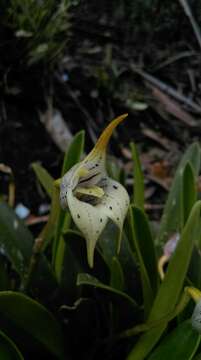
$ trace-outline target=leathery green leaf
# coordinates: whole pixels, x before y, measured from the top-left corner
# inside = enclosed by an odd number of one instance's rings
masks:
[[[55,232],[55,230],[59,214],[60,209],[59,200],[59,190],[54,185],[52,196],[51,204],[51,208],[47,223],[46,223],[41,232],[39,235],[39,238],[42,239],[43,243],[42,249],[44,250],[54,236]]]
[[[0,330],[0,359],[3,360],[22,360],[24,359],[22,355],[17,347],[11,339],[4,333]]]
[[[56,276],[59,281],[61,280],[61,275],[63,267],[64,255],[66,250],[66,246],[65,242],[63,238],[63,229],[62,232],[60,235],[60,239],[58,245],[57,251],[57,255],[55,261],[55,272]],[[67,212],[65,218],[65,224],[68,229],[70,227],[71,217],[69,212]]]
[[[113,159],[113,157],[109,156],[107,159],[106,163],[106,167],[107,171],[109,177],[119,182],[124,186],[125,186],[125,172],[123,168],[119,166],[117,159]]]
[[[159,289],[149,316],[148,322],[152,322],[157,321],[173,311],[178,301],[180,293],[181,293],[184,281],[188,268],[193,248],[198,236],[198,230],[201,231],[201,220],[200,216],[201,208],[201,201],[198,201],[193,207],[186,224],[182,232],[180,240],[174,253],[171,259],[164,279]],[[159,326],[149,331],[142,336],[128,356],[128,360],[143,360],[153,348],[161,336],[167,325],[166,321]]]
[[[181,227],[182,229],[187,220],[191,210],[193,206],[197,199],[196,181],[195,178],[194,171],[191,164],[187,163],[185,167],[183,172],[182,185],[183,188],[181,194],[181,202],[182,202],[181,206],[181,210],[183,215],[181,220],[182,222]]]
[[[140,209],[134,206],[131,206],[132,211],[135,230],[137,239],[145,266],[150,279],[150,282],[154,293],[154,295],[156,291],[158,286],[158,279],[157,262],[154,244],[152,233],[149,224],[146,214]]]
[[[30,257],[31,255],[31,251],[33,243],[33,238],[31,233],[21,220],[16,216],[14,212],[7,204],[2,202],[0,205],[0,245],[4,250],[11,262],[16,271],[20,274],[20,276],[24,277],[26,271],[28,266]]]
[[[124,277],[125,287],[135,300],[136,295],[138,292],[138,286],[135,280],[135,275],[137,271],[137,267],[133,253],[128,239],[124,230],[122,236],[122,240],[120,252],[118,256],[118,261],[120,262]],[[111,272],[113,271],[113,260],[112,262],[113,257],[116,257],[116,244],[118,240],[119,233],[118,229],[115,224],[109,221],[106,226],[98,241],[98,247],[101,253],[104,260]]]
[[[32,163],[32,167],[38,179],[48,195],[49,195],[50,199],[52,196],[54,184],[54,180],[53,178],[48,172],[45,168],[38,163]]]
[[[111,270],[110,286],[118,290],[123,291],[124,287],[124,276],[122,268],[120,263],[117,257],[114,256],[112,259]]]
[[[36,341],[42,345],[51,353],[59,357],[63,355],[63,343],[61,331],[60,327],[58,323],[51,313],[43,306],[34,300],[20,293],[9,291],[4,291],[0,293],[0,314],[5,317],[8,321],[19,329],[21,329],[26,332],[29,336],[33,337]]]
[[[132,206],[130,208],[130,220],[133,244],[138,260],[139,264],[142,282],[143,290],[144,305],[145,309],[145,315],[149,315],[148,314],[151,308],[155,293],[157,289],[158,277],[156,259],[155,251],[152,237],[148,222],[146,217],[143,211],[136,207]]]
[[[111,286],[104,284],[101,282],[96,278],[86,273],[82,273],[78,275],[77,280],[77,284],[78,286],[82,285],[86,285],[91,286],[110,293],[110,294],[121,298],[127,301],[133,308],[137,308],[137,304],[136,303],[130,296],[125,293],[121,291],[111,287]]]
[[[75,164],[80,161],[80,159],[83,153],[84,148],[84,144],[85,134],[83,130],[82,130],[76,134],[71,143],[65,154],[62,168],[62,172],[61,174],[62,176]]]
[[[182,360],[191,360],[193,357],[200,343],[201,338],[198,332],[193,329],[191,325],[190,321],[185,321],[169,334],[155,350],[147,360],[167,360],[171,359]]]
[[[201,257],[199,249],[199,247],[195,246],[192,253],[191,260],[188,272],[188,278],[194,287],[198,288],[199,290],[201,287]],[[200,240],[198,237],[198,241]]]
[[[26,277],[28,272],[30,260],[32,253],[32,249],[34,242],[33,237],[31,233],[21,220],[17,217],[12,209],[5,203],[0,203],[0,245],[5,252],[8,257],[14,268],[21,277],[24,283],[26,281]],[[36,271],[34,272],[32,281],[35,287],[36,286],[38,290],[54,291],[56,285],[56,281],[48,263],[47,259],[41,254]]]
[[[60,286],[65,293],[69,301],[76,300],[82,288],[76,286],[77,277],[79,273],[86,273],[90,271],[87,261],[87,257],[82,255],[85,253],[85,241],[82,235],[78,231],[68,230],[63,234],[63,238],[65,242],[64,257],[62,272],[60,276],[61,281]],[[95,255],[96,261],[93,271],[95,277],[98,273],[101,277],[101,281],[105,282],[109,275],[109,271],[99,251],[96,251]]]
[[[136,325],[133,327],[125,330],[118,335],[118,338],[127,338],[135,336],[148,331],[151,329],[156,329],[158,333],[158,331],[157,327],[162,326],[172,320],[183,312],[186,307],[191,299],[191,298],[188,291],[184,290],[179,300],[172,313],[171,312],[169,313],[164,317],[154,322],[150,322],[150,321]],[[154,341],[156,341],[156,337],[155,339],[153,338]]]
[[[63,259],[65,251],[65,244],[63,239],[60,235],[62,234],[64,225],[67,221],[70,226],[69,213],[65,212],[61,209],[60,209],[56,228],[56,232],[54,241],[53,246],[53,262],[58,280],[60,280],[60,274],[62,273],[62,269]],[[76,134],[65,154],[62,168],[61,177],[75,164],[79,162],[83,152],[85,135],[83,130]]]
[[[142,210],[144,210],[144,178],[143,173],[141,167],[139,156],[136,145],[133,143],[130,144],[130,145],[133,161],[134,165],[133,176],[134,180],[133,185],[133,199],[134,205]]]
[[[85,243],[83,237],[77,231],[67,230],[63,235],[64,248],[63,249],[64,252],[63,257],[63,264],[62,268],[60,268],[59,265],[57,270],[57,263],[55,264],[60,280],[60,287],[65,293],[67,297],[69,302],[75,301],[81,288],[77,288],[76,283],[77,277],[79,273],[83,272],[87,272],[89,269],[87,265],[86,259],[83,255],[85,248]],[[60,240],[60,244],[62,244]],[[61,271],[61,273],[58,272]]]
[[[156,240],[156,244],[160,244],[161,245],[165,243],[168,239],[169,235],[178,230],[180,226],[182,213],[181,208],[181,201],[182,183],[183,171],[187,163],[190,163],[194,171],[195,176],[197,176],[199,172],[200,168],[201,156],[201,152],[199,144],[193,143],[188,149],[181,160],[176,172],[170,191],[168,197],[163,213],[162,217],[158,236]],[[174,214],[174,216],[171,215]]]

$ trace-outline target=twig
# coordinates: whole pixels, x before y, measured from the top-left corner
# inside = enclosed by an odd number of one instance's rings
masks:
[[[184,11],[187,17],[188,17],[191,24],[196,37],[200,47],[201,49],[201,34],[199,26],[197,24],[195,19],[193,15],[190,7],[187,1],[188,0],[179,0],[180,3],[183,8]]]
[[[43,113],[39,111],[39,117],[41,122],[44,126],[51,137],[53,141],[61,151],[65,152],[69,145],[72,139],[72,135],[68,127],[61,114],[58,110],[53,109],[52,98],[48,96],[47,101],[47,110]]]
[[[15,203],[15,184],[13,178],[12,178],[9,184],[8,198],[8,202],[9,206],[13,208]]]
[[[87,129],[88,130],[94,144],[96,143],[97,139],[97,138],[93,130],[94,126],[95,128],[95,123],[92,117],[88,111],[86,109],[81,103],[78,98],[75,94],[71,89],[70,86],[67,87],[68,93],[71,97],[74,102],[83,114],[87,121],[86,123]]]
[[[189,106],[193,109],[198,113],[200,114],[201,112],[201,107],[196,103],[189,98],[179,92],[169,85],[168,85],[155,77],[136,67],[135,65],[131,64],[131,70],[136,73],[142,76],[143,78],[157,87],[161,90],[163,91],[174,98],[184,103]]]
[[[154,95],[159,101],[167,112],[173,115],[178,119],[184,123],[184,124],[193,127],[191,126],[196,126],[196,122],[194,118],[191,115],[181,108],[181,105],[163,92],[159,89],[152,85],[149,85],[152,90],[153,95]]]
[[[155,204],[145,203],[145,210],[162,210],[164,209],[164,205],[162,204]]]
[[[40,223],[46,223],[48,221],[49,215],[45,215],[43,216],[29,216],[25,222],[27,226],[34,225]]]
[[[196,52],[192,51],[185,51],[174,55],[170,57],[169,58],[158,65],[154,67],[153,71],[155,72],[155,71],[165,67],[171,64],[184,58],[191,57],[196,55]]]
[[[174,146],[175,148],[175,143],[169,139],[165,138],[161,133],[157,132],[152,129],[148,128],[142,128],[142,134],[144,135],[150,139],[156,142],[166,150],[169,152]]]

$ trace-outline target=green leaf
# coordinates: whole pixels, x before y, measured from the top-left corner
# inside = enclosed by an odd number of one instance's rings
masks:
[[[60,233],[60,237],[57,250],[57,255],[55,259],[55,273],[58,280],[60,281],[61,279],[63,268],[63,263],[66,249],[66,245],[62,235],[63,231],[63,227],[62,229],[62,232]],[[64,219],[66,227],[70,227],[71,219],[70,213],[68,212],[67,212]],[[64,228],[64,223],[63,226]]]
[[[112,260],[117,254],[117,243],[119,235],[119,230],[115,224],[110,220],[109,220],[101,234],[98,241],[97,245],[103,257],[105,262],[110,269],[112,268]],[[122,240],[120,252],[122,251],[123,243],[123,237],[122,235]]]
[[[144,210],[144,178],[143,173],[141,167],[140,161],[136,145],[134,143],[130,143],[130,146],[133,160],[134,166],[133,176],[134,180],[133,185],[133,199],[134,205],[142,210]]]
[[[52,176],[50,175],[46,169],[39,164],[37,163],[32,163],[32,167],[38,179],[45,190],[51,199],[52,196],[54,184],[54,180]]]
[[[89,293],[91,287],[91,296],[96,300],[96,304],[99,305],[104,306],[107,316],[104,321],[105,325],[109,330],[110,335],[116,333],[117,329],[121,328],[122,329],[127,328],[128,324],[132,324],[136,321],[136,317],[139,312],[139,307],[133,299],[126,293],[116,289],[98,280],[97,278],[86,273],[78,274],[77,282],[77,286],[82,285],[82,289],[81,289],[85,294],[86,290],[83,286],[84,285],[89,287],[88,292]]]
[[[160,335],[158,330],[157,327],[161,326],[163,327],[165,323],[167,323],[174,319],[175,317],[180,316],[183,311],[185,311],[185,310],[191,299],[190,296],[187,291],[184,290],[178,302],[173,311],[167,314],[163,317],[162,318],[152,322],[150,321],[145,322],[147,323],[141,323],[136,325],[131,328],[129,328],[122,332],[118,337],[119,338],[127,338],[132,337],[141,333],[144,333],[152,329],[157,329],[156,333],[154,333],[154,337],[152,338],[155,344],[157,337],[157,333]],[[147,344],[151,343],[150,342],[150,338],[146,339],[148,340]],[[143,350],[141,347],[141,349],[143,355]],[[191,312],[192,314],[192,309]]]
[[[135,251],[138,259],[139,264],[143,290],[143,294],[145,311],[145,315],[147,315],[151,308],[154,297],[154,295],[156,292],[158,284],[158,276],[157,269],[156,256],[152,236],[146,216],[143,211],[136,207],[132,206],[130,208],[130,220],[133,245]]]
[[[8,207],[8,205],[2,202],[0,205],[0,245],[7,255],[15,269],[20,275],[20,276],[24,277],[25,273],[26,273],[30,258],[32,246],[34,241],[32,235],[28,229],[21,220],[17,217],[12,209]]]
[[[120,182],[120,178],[123,174],[122,173],[122,169],[121,169],[117,160],[117,159],[114,158],[110,156],[109,158],[108,156],[108,160],[106,164],[106,168],[107,170],[108,176],[117,181]]]
[[[82,130],[76,134],[71,143],[65,154],[63,163],[61,175],[63,176],[73,165],[80,161],[80,159],[83,153],[84,148],[84,144],[85,134],[83,130]]]
[[[22,355],[17,347],[11,339],[5,334],[0,330],[0,359],[3,360],[22,360],[24,359]]]
[[[165,338],[162,342],[151,355],[147,360],[167,360],[171,359],[182,360],[191,360],[193,357],[200,343],[200,336],[197,331],[193,330],[190,321],[185,321],[174,330],[167,336]]]
[[[52,194],[51,204],[51,208],[47,223],[46,223],[38,237],[43,240],[43,247],[42,245],[43,250],[44,250],[54,236],[55,234],[56,226],[58,219],[58,218],[60,211],[59,193],[59,189],[55,186],[54,186]]]
[[[201,287],[201,257],[200,250],[195,246],[191,257],[191,261],[189,267],[188,274],[188,278],[194,287],[198,288],[199,290]]]
[[[120,263],[116,256],[112,258],[111,272],[110,285],[111,287],[121,291],[123,291],[124,287],[124,276],[122,268]]]
[[[79,273],[87,272],[91,271],[88,265],[87,258],[84,254],[86,254],[86,247],[85,240],[79,232],[71,230],[67,230],[63,235],[64,244],[64,248],[63,261],[62,271],[60,275],[60,286],[65,293],[69,302],[71,303],[77,299],[78,293],[81,289],[76,286],[77,277]],[[95,262],[93,270],[93,274],[96,276],[97,272],[101,276],[101,280],[105,281],[106,277],[108,280],[108,270],[99,253],[96,250],[95,255]]]
[[[182,229],[185,224],[192,208],[197,199],[197,195],[196,184],[195,178],[194,171],[190,163],[187,163],[185,167],[183,172],[183,176],[182,180],[183,180],[182,184],[183,188],[181,193],[182,209],[183,218],[182,221]]]
[[[98,288],[102,290],[110,293],[110,296],[114,295],[119,297],[127,301],[127,303],[131,305],[135,310],[137,306],[137,305],[135,301],[129,296],[125,293],[100,282],[98,279],[86,273],[81,273],[80,275],[79,273],[77,280],[77,284],[78,286],[82,285],[86,285],[91,286],[94,288]]]
[[[125,288],[128,294],[135,299],[140,301],[139,286],[136,281],[136,273],[138,273],[137,264],[125,231],[123,231],[122,235],[121,246],[120,251],[118,255],[118,259],[121,265],[123,272],[124,276]],[[113,263],[112,259],[117,256],[116,250],[118,246],[116,246],[119,236],[119,231],[117,227],[113,222],[109,220],[105,228],[101,234],[97,244],[101,254],[111,273],[113,270]],[[100,275],[98,275],[98,276],[100,280]]]
[[[43,306],[34,300],[20,293],[9,291],[5,291],[0,293],[0,312],[1,316],[18,329],[18,331],[22,330],[37,341],[38,343],[42,345],[51,353],[59,357],[63,355],[63,343],[60,326],[56,320],[50,312]]]
[[[28,272],[34,241],[33,237],[31,233],[21,220],[17,217],[12,209],[6,204],[2,202],[0,205],[0,245],[3,251],[4,250],[12,265],[21,277],[24,282],[26,280],[26,276]],[[38,264],[36,270],[34,274],[33,281],[34,287],[40,290],[49,291],[55,290],[56,282],[48,263],[45,257],[42,254],[39,259]]]
[[[181,200],[182,184],[183,172],[185,167],[187,163],[190,163],[194,172],[195,176],[197,176],[199,172],[200,168],[201,154],[200,147],[197,143],[193,143],[188,149],[181,160],[176,172],[167,200],[162,217],[158,236],[156,240],[156,244],[160,244],[161,245],[165,243],[170,235],[171,234],[179,229],[181,222],[182,213],[181,208]],[[171,215],[174,214],[174,216]]]
[[[178,301],[184,282],[190,261],[194,244],[196,241],[198,234],[201,230],[201,221],[200,217],[201,207],[201,201],[198,201],[193,207],[186,224],[182,232],[180,240],[171,259],[164,279],[159,289],[149,316],[148,322],[152,322],[157,321],[166,316],[173,311]],[[141,337],[129,355],[127,360],[142,360],[148,355],[161,336],[167,325],[167,321],[163,324],[149,331]]]
[[[69,218],[69,214],[61,209],[60,209],[58,217],[58,219],[56,227],[56,232],[54,241],[53,246],[53,259],[54,269],[56,265],[56,271],[57,279],[60,280],[60,275],[62,272],[63,257],[64,255],[63,249],[65,245],[64,246],[63,240],[61,236],[63,231],[64,226],[66,217],[67,215]],[[75,164],[79,162],[82,154],[83,152],[84,144],[84,140],[85,134],[83,130],[76,134],[65,155],[64,158],[61,175],[62,176]],[[70,225],[70,221],[69,219],[69,223]]]
[[[77,294],[77,289],[76,282],[78,274],[79,273],[84,271],[89,270],[86,260],[86,256],[83,256],[83,253],[86,252],[85,243],[82,235],[75,231],[69,229],[66,233],[62,235],[64,247],[63,260],[63,264],[60,275],[60,286],[66,294],[70,302],[75,301]]]
[[[161,317],[173,310],[178,300],[179,295],[182,289],[185,277],[187,272],[191,257],[194,244],[201,229],[201,221],[200,217],[201,205],[201,201],[198,201],[193,207],[187,222],[182,232],[180,241],[179,242],[169,264],[164,280],[161,285],[154,303],[150,317],[154,320],[159,318],[159,312]],[[168,300],[171,298],[171,301]]]

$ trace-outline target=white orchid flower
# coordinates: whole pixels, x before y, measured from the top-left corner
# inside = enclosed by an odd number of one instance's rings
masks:
[[[62,178],[60,184],[60,201],[62,209],[69,209],[72,217],[76,225],[86,239],[87,251],[87,255],[89,266],[93,267],[94,250],[99,237],[106,225],[109,218],[120,228],[120,239],[124,220],[129,206],[129,197],[125,188],[118,182],[108,177],[105,166],[106,154],[106,148],[110,138],[116,126],[126,118],[128,114],[124,114],[113,120],[102,133],[95,146],[91,152],[87,155],[85,159],[72,167]],[[120,248],[120,240],[118,246],[118,252]]]

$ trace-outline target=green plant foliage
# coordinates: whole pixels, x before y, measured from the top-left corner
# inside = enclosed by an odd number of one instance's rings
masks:
[[[115,180],[122,183],[122,185],[125,185],[125,174],[123,168],[120,167],[118,162],[117,161],[117,160],[112,157],[109,157],[106,165],[108,174],[109,176],[110,177]]]
[[[21,220],[18,219],[13,210],[9,208],[7,204],[2,202],[0,205],[0,233],[1,245],[6,252],[16,271],[23,277],[27,270],[28,266],[34,239],[31,233]],[[22,241],[21,239],[26,239],[26,241]]]
[[[131,206],[130,211],[130,218],[133,246],[137,256],[139,263],[142,282],[144,302],[145,314],[148,315],[157,289],[157,285],[158,277],[157,273],[156,256],[152,236],[147,219],[143,211],[135,207]]]
[[[110,281],[110,285],[111,287],[121,291],[123,291],[124,287],[124,276],[122,268],[120,263],[117,257],[113,257],[112,259],[111,276]]]
[[[51,198],[52,198],[54,183],[53,185],[54,180],[51,175],[47,172],[47,170],[43,168],[40,164],[36,163],[34,163],[33,162],[32,167],[37,177],[41,184],[44,188],[46,192],[49,196]]]
[[[57,356],[61,356],[63,352],[62,338],[60,326],[49,311],[44,307],[40,304],[34,300],[22,294],[15,292],[9,291],[5,291],[0,293],[0,312],[2,316],[5,316],[8,321],[9,321],[20,330],[21,329],[40,343],[51,353]]]
[[[181,235],[181,238],[178,244],[175,252],[169,264],[166,276],[159,289],[149,316],[149,321],[156,321],[163,317],[172,311],[178,302],[180,293],[181,293],[186,273],[187,272],[194,244],[196,240],[198,232],[198,225],[200,230],[201,222],[200,214],[201,210],[201,203],[199,200],[194,206],[191,212],[188,220]],[[152,349],[159,339],[168,324],[164,320],[164,323],[143,335],[127,359],[132,360],[139,360],[145,357]]]
[[[187,163],[184,169],[183,176],[183,180],[182,187],[183,187],[181,195],[181,199],[182,205],[181,205],[183,217],[182,222],[182,229],[185,224],[189,216],[191,210],[193,206],[197,199],[196,183],[195,178],[194,171],[190,163]]]
[[[0,332],[0,358],[3,360],[22,360],[24,359],[22,355],[17,347],[9,337],[5,335],[1,330]]]
[[[182,222],[181,219],[182,217],[181,200],[183,172],[185,167],[188,162],[192,167],[196,177],[200,170],[200,166],[201,156],[200,147],[197,143],[193,143],[189,148],[182,158],[175,175],[168,197],[164,210],[160,225],[159,233],[156,242],[159,244],[163,244],[167,241],[168,237],[172,232],[179,231]],[[174,216],[171,215],[174,214]]]
[[[9,259],[13,267],[19,275],[21,277],[23,286],[24,286],[27,280],[27,275],[29,271],[29,267],[31,258],[34,241],[33,237],[31,233],[21,220],[17,217],[12,209],[8,207],[8,205],[2,202],[0,204],[0,242],[2,250]],[[45,256],[43,254],[38,257],[38,264],[32,279],[33,283],[35,283],[35,278],[37,283],[37,287],[44,288],[44,291],[52,291],[56,285],[56,281],[51,269]],[[40,277],[38,279],[37,277],[40,272]],[[27,239],[23,241],[22,239]],[[41,275],[42,270],[42,277]]]
[[[40,165],[34,163],[33,168],[37,178],[47,193],[51,202],[51,208],[48,220],[44,227],[32,233],[7,204],[0,200],[0,315],[1,321],[0,344],[0,358],[7,360],[40,358],[57,359],[77,359],[81,352],[83,359],[103,359],[153,360],[169,358],[187,360],[200,358],[200,335],[191,328],[190,320],[193,310],[193,303],[185,288],[187,284],[200,289],[201,285],[200,271],[201,267],[201,206],[196,185],[200,169],[200,148],[198,144],[191,145],[184,155],[175,174],[162,217],[158,234],[152,234],[152,223],[144,209],[144,179],[136,147],[132,143],[131,147],[134,165],[134,194],[122,234],[121,249],[117,254],[117,244],[119,236],[119,230],[113,222],[109,220],[100,236],[94,253],[94,268],[88,266],[85,240],[73,223],[69,212],[60,209],[59,190],[50,174]],[[65,154],[61,176],[83,157],[84,145],[84,132],[80,131],[75,137]],[[161,280],[158,273],[158,254],[161,253],[162,247],[173,231],[179,232],[180,238],[165,270],[165,278]],[[125,185],[125,177],[115,161],[108,159],[109,175]]]
[[[68,9],[70,4],[69,0],[56,1],[50,0],[35,1],[33,0],[11,0],[6,5],[4,14],[3,23],[7,28],[13,31],[13,35],[18,41],[19,46],[23,44],[27,57],[27,61],[29,65],[42,61],[49,61],[57,56],[63,48],[67,40],[67,31],[69,28],[69,22]]]
[[[134,174],[133,193],[133,201],[135,206],[143,210],[144,210],[144,179],[142,171],[139,157],[137,149],[135,144],[133,143],[130,144],[132,154],[134,169]]]
[[[84,131],[79,131],[75,136],[72,142],[67,150],[65,154],[62,168],[61,175],[63,175],[75,164],[80,161],[80,159],[83,153],[84,147],[85,135]]]
[[[126,300],[128,303],[129,304],[136,309],[137,305],[135,301],[125,293],[113,287],[111,287],[100,282],[100,281],[88,274],[79,274],[77,280],[77,284],[78,286],[82,285],[86,285],[101,289],[102,290],[108,292],[117,297],[119,297]]]
[[[181,324],[166,337],[162,342],[156,349],[148,359],[149,360],[162,360],[160,359],[166,360],[171,359],[184,360],[188,360],[192,359],[200,343],[200,335],[194,330],[193,330],[190,322],[186,321]]]

